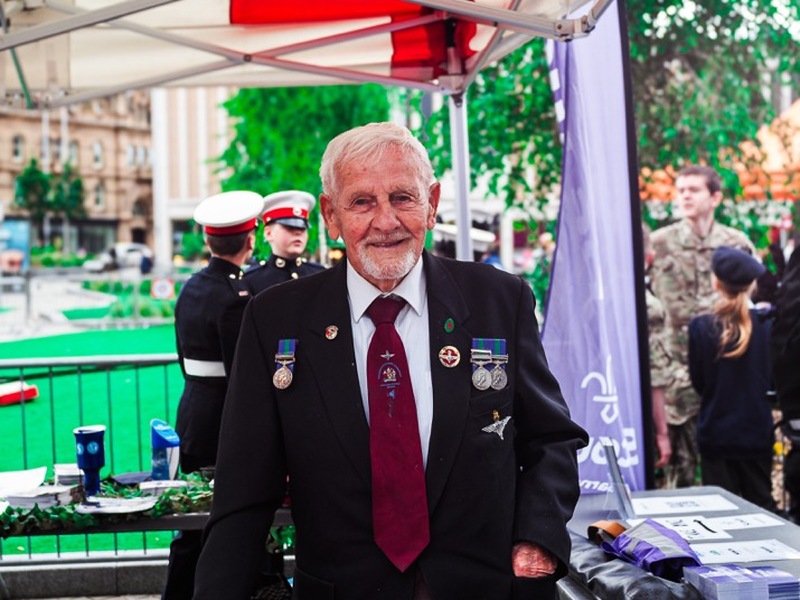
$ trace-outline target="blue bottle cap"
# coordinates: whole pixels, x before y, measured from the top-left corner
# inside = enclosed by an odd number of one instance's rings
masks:
[[[172,427],[167,423],[158,419],[152,419],[150,423],[151,427],[151,444],[152,448],[167,448],[179,446],[180,442],[180,438]]]

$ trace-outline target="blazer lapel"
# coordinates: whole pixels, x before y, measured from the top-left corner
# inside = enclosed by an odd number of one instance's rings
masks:
[[[440,260],[425,253],[424,259],[428,300],[431,362],[431,372],[434,400],[433,420],[426,472],[427,493],[430,515],[434,511],[454,462],[464,431],[469,411],[471,372],[470,365],[471,335],[464,325],[469,316],[467,305],[457,285]],[[460,354],[460,361],[456,367],[447,367],[440,361],[439,352],[447,346],[453,346]]]
[[[342,447],[357,471],[367,484],[370,480],[369,443],[369,430],[362,402],[354,355],[350,312],[346,286],[346,269],[343,261],[333,269],[332,276],[319,288],[317,296],[311,304],[309,313],[310,345],[306,350],[315,380],[329,419]],[[325,333],[333,331],[332,327],[337,328],[335,336]]]

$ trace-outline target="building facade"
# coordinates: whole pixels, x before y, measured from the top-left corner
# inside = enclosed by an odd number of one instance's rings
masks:
[[[179,249],[182,233],[188,229],[194,209],[201,200],[222,190],[220,180],[224,175],[217,159],[229,145],[232,135],[230,119],[222,104],[236,91],[223,87],[208,88],[158,88],[151,91],[153,170],[153,223],[156,266],[160,270],[169,269],[174,253]]]
[[[230,141],[229,119],[221,105],[233,92],[227,88],[161,88],[147,91],[135,91],[49,111],[33,110],[0,105],[0,203],[5,220],[28,220],[27,212],[14,205],[16,179],[34,158],[43,172],[55,175],[61,174],[67,161],[83,183],[85,217],[66,222],[58,216],[47,219],[43,227],[43,239],[33,230],[31,243],[96,253],[118,242],[137,242],[146,244],[155,250],[156,262],[168,269],[183,232],[187,229],[195,206],[204,198],[220,191],[220,175],[217,160]]]
[[[14,205],[16,179],[34,158],[40,170],[55,175],[62,173],[67,162],[83,183],[85,217],[67,223],[58,214],[47,219],[43,227],[43,239],[34,231],[32,242],[90,252],[102,251],[116,241],[131,241],[152,244],[153,216],[150,106],[150,92],[130,92],[120,95],[49,111],[0,106],[0,200],[6,220],[21,220],[29,218],[26,211]]]

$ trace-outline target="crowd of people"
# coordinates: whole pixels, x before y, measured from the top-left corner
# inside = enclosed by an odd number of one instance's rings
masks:
[[[216,497],[205,533],[183,532],[173,541],[164,599],[250,598],[258,585],[270,524],[290,485],[296,556],[293,598],[556,598],[556,580],[566,572],[571,548],[566,526],[579,496],[576,452],[587,443],[587,433],[573,422],[541,348],[531,289],[520,278],[486,264],[454,261],[424,251],[425,237],[435,224],[440,192],[427,152],[405,127],[375,122],[334,137],[322,158],[320,210],[331,239],[343,239],[347,258],[329,270],[304,258],[314,197],[303,191],[281,191],[263,198],[253,192],[229,192],[208,198],[197,207],[194,219],[203,226],[211,261],[184,286],[176,307],[176,342],[185,384],[177,418],[183,472],[214,468]],[[800,350],[800,257],[791,258],[770,311],[750,306],[755,283],[765,272],[746,236],[715,221],[714,210],[723,198],[718,174],[705,166],[681,170],[676,182],[681,221],[645,235],[656,460],[668,486],[720,485],[767,509],[775,509],[770,486],[773,422],[769,395],[774,381],[789,433],[800,437],[798,357]],[[268,259],[251,265],[259,218],[272,253]],[[787,460],[787,481],[800,478],[800,459]]]
[[[772,476],[775,430],[782,426],[787,438],[797,437],[800,391],[796,373],[800,358],[800,307],[798,303],[798,274],[778,261],[777,273],[769,272],[759,259],[750,240],[739,231],[719,224],[713,214],[722,199],[720,176],[708,166],[689,166],[678,173],[676,184],[681,220],[644,238],[652,298],[648,298],[656,439],[659,459],[655,466],[664,469],[663,487],[685,487],[700,484],[720,486],[766,509],[776,510]],[[797,443],[787,459],[784,477],[791,504],[785,508],[791,518],[797,518],[800,492],[797,469],[800,447]],[[777,409],[783,412],[784,421],[777,423],[772,413]],[[782,249],[773,241],[770,251],[783,257]],[[794,255],[788,264],[795,265],[800,257]],[[664,399],[657,404],[656,394]],[[665,441],[663,421],[668,434]]]

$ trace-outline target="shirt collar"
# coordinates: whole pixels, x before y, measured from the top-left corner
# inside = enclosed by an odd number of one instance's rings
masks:
[[[418,316],[422,316],[426,294],[426,282],[424,274],[422,256],[417,262],[410,272],[406,275],[398,286],[388,294],[384,294],[377,288],[357,273],[348,261],[347,266],[347,286],[352,316],[355,322],[359,322],[367,309],[376,297],[383,295],[387,296],[391,294],[403,298]]]

